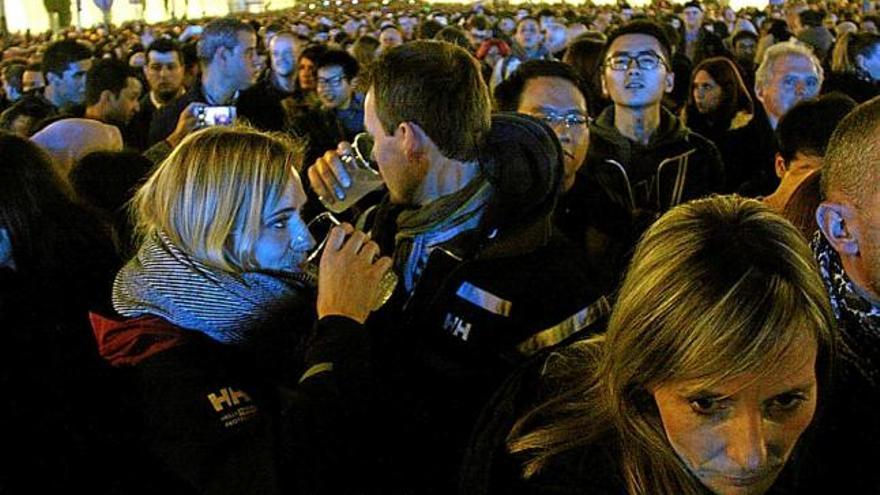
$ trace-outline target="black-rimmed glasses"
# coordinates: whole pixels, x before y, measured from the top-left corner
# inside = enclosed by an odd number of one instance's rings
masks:
[[[668,67],[666,63],[660,55],[650,51],[640,53],[636,55],[631,55],[624,53],[618,53],[606,59],[605,66],[614,71],[624,71],[629,69],[631,62],[635,62],[637,67],[642,70],[655,70],[661,65]]]
[[[588,126],[592,123],[592,119],[585,115],[578,113],[559,114],[547,113],[542,113],[536,116],[552,127],[563,125],[567,128]]]

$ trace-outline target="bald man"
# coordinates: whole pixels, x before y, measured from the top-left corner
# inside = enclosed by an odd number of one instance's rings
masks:
[[[821,232],[814,240],[814,250],[837,318],[840,337],[839,359],[835,370],[832,397],[819,438],[821,442],[815,452],[826,453],[820,464],[821,481],[828,481],[827,489],[816,493],[880,493],[880,474],[870,459],[862,454],[867,449],[876,450],[880,436],[880,321],[880,98],[875,98],[859,106],[840,122],[829,142],[822,171],[822,192],[824,200],[817,210],[817,219]]]

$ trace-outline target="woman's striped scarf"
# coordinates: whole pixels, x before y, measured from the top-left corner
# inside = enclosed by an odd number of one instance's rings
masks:
[[[112,301],[115,310],[121,315],[128,317],[151,315],[158,316],[180,327],[202,332],[222,343],[241,343],[250,339],[252,330],[257,329],[282,307],[286,307],[297,294],[297,285],[269,274],[253,272],[236,275],[207,266],[192,258],[172,243],[166,235],[160,234],[145,241],[137,255],[122,268],[114,281]]]

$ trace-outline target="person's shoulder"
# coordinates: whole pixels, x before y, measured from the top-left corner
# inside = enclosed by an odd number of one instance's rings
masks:
[[[276,103],[282,99],[281,93],[272,85],[270,81],[267,80],[262,82],[258,82],[250,87],[241,91],[239,98],[239,103],[246,102],[244,103],[251,102],[265,104],[271,102],[276,102]]]
[[[739,111],[734,117],[731,122],[730,126],[728,130],[733,131],[744,127],[748,125],[754,118],[754,114],[746,111]]]
[[[717,152],[717,148],[714,142],[700,133],[687,129],[684,140],[694,146],[698,152]]]

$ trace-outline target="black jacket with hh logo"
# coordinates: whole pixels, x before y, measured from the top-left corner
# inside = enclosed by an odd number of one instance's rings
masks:
[[[340,494],[359,493],[355,469],[347,446],[358,443],[348,434],[362,427],[356,425],[368,400],[370,376],[367,336],[361,325],[344,317],[326,317],[316,325],[300,361],[289,355],[290,362],[302,363],[292,384],[262,368],[255,354],[238,346],[220,343],[199,332],[182,329],[154,315],[119,321],[93,314],[92,322],[101,355],[116,368],[127,369],[128,380],[127,398],[136,414],[128,420],[142,442],[142,448],[159,466],[143,484],[157,487],[153,493],[210,494]],[[289,321],[291,332],[303,322]],[[344,471],[352,476],[337,476]]]
[[[516,366],[537,351],[578,334],[608,311],[608,302],[596,288],[582,251],[552,229],[551,215],[559,193],[562,173],[562,155],[550,129],[533,118],[497,115],[480,165],[493,190],[479,225],[433,247],[413,289],[408,292],[399,285],[390,302],[368,322],[377,356],[376,371],[387,387],[388,399],[378,415],[385,452],[378,470],[383,474],[378,493],[454,493],[463,451],[482,407],[497,387]],[[401,248],[395,241],[400,208],[385,202],[378,207],[372,232],[385,254]]]

